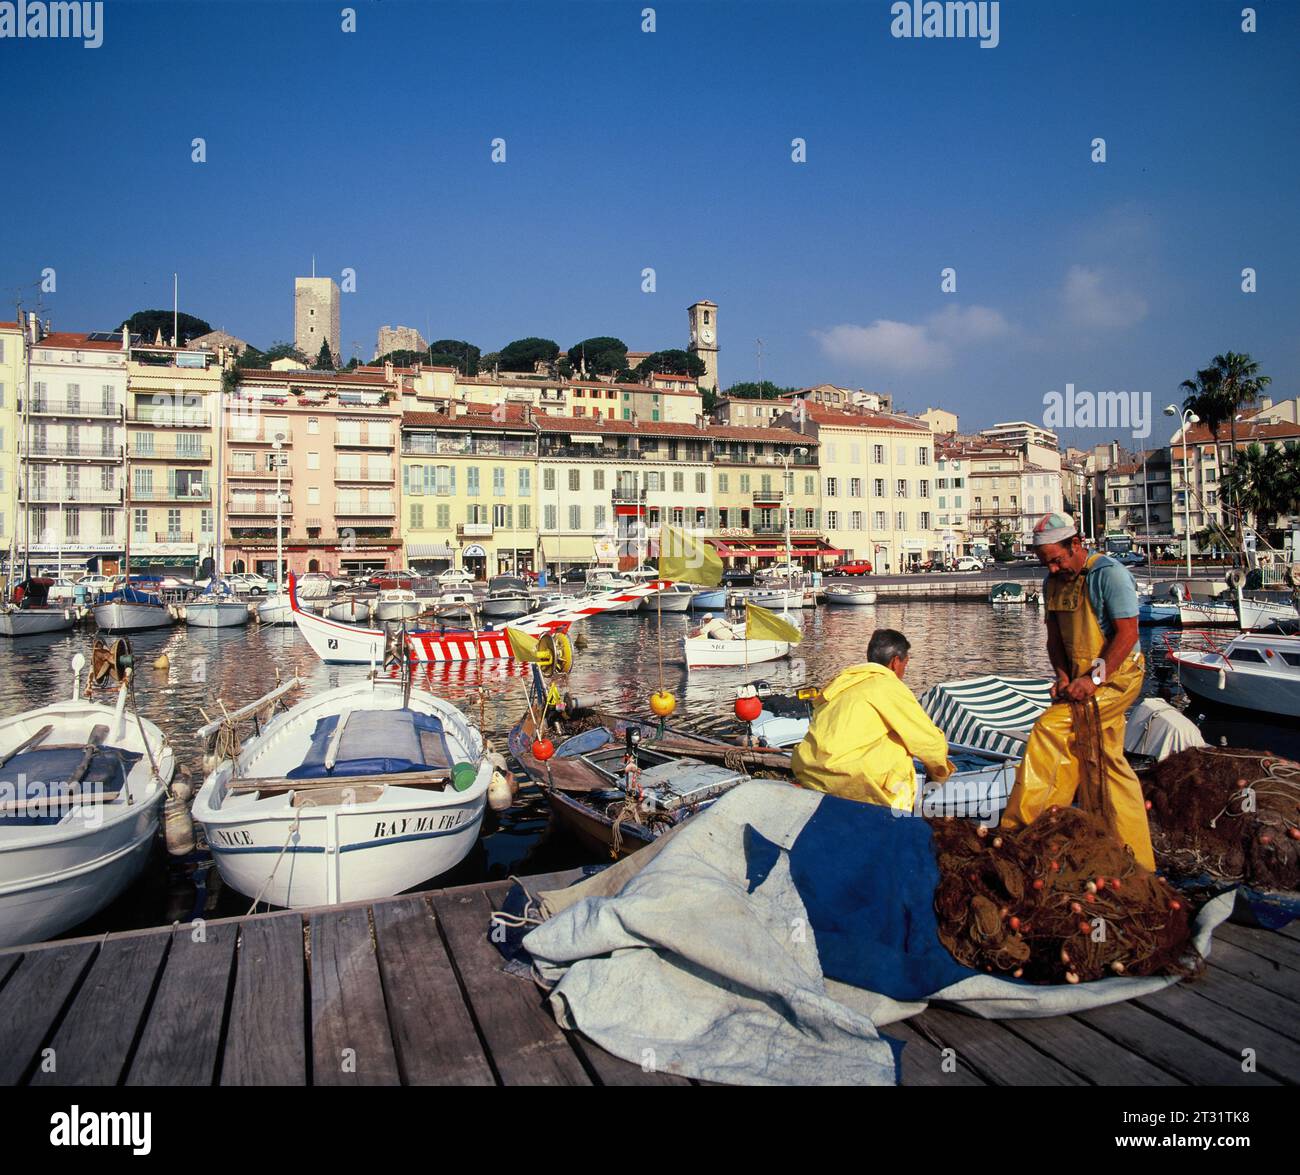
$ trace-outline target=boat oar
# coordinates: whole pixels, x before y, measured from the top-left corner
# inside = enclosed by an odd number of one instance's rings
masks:
[[[51,724],[43,727],[0,759],[0,768],[8,764],[12,759],[34,747],[45,740],[53,730],[53,725]]]
[[[82,758],[67,781],[69,787],[80,782],[88,770],[96,753],[102,748],[103,742],[109,732],[109,726],[102,724],[97,724],[92,729],[89,739],[83,748]]]

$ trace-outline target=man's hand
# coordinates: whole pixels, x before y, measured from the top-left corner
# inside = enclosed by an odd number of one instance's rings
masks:
[[[1097,688],[1090,675],[1084,675],[1070,682],[1064,691],[1066,696],[1072,701],[1085,701],[1093,697]]]
[[[1054,700],[1063,700],[1070,681],[1068,674],[1063,670],[1058,669],[1056,672],[1056,679],[1050,688],[1049,697]]]

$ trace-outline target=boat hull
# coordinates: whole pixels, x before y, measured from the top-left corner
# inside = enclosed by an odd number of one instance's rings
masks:
[[[196,627],[215,628],[240,627],[248,624],[251,620],[252,615],[247,604],[236,602],[220,602],[218,603],[192,603],[185,606],[184,613],[185,624]]]
[[[1300,675],[1258,671],[1247,665],[1235,662],[1226,662],[1217,651],[1180,652],[1176,657],[1180,683],[1188,693],[1210,704],[1300,719]]]
[[[174,623],[174,617],[166,606],[145,604],[112,602],[96,605],[93,609],[94,618],[99,629],[113,632],[138,631],[168,627]]]
[[[641,601],[641,610],[652,613],[660,611],[667,613],[676,613],[685,612],[692,606],[693,594],[689,592],[666,591],[647,597]]]
[[[792,646],[790,642],[771,640],[714,640],[696,637],[687,637],[683,643],[687,668],[726,667],[745,666],[778,660],[789,655]]]
[[[825,599],[828,604],[835,606],[870,606],[876,604],[877,594],[874,590],[869,590],[840,592],[830,590],[825,593]]]
[[[257,605],[257,616],[260,623],[264,625],[275,625],[284,626],[293,624],[293,612],[286,593],[270,597]]]
[[[694,593],[689,605],[692,610],[714,610],[721,611],[727,606],[727,589],[713,589]]]
[[[503,620],[514,619],[527,615],[533,603],[529,597],[505,597],[495,599],[489,596],[480,606],[480,611],[484,617],[494,620]]]
[[[0,636],[15,638],[71,630],[75,623],[75,615],[72,609],[53,609],[24,609],[11,612],[0,612]]]

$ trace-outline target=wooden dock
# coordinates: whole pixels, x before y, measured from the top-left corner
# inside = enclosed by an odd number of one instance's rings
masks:
[[[487,936],[489,915],[509,886],[504,881],[303,912],[281,912],[207,922],[197,937],[189,924],[0,950],[0,1083],[41,1085],[685,1085],[694,1083],[618,1060],[578,1034],[559,1029],[532,981],[507,972]],[[1276,934],[1227,924],[1215,932],[1212,960],[1203,978],[1130,1003],[1048,1020],[986,1021],[937,1007],[883,1031],[904,1042],[903,1085],[1274,1085],[1300,1082],[1300,928]],[[529,879],[529,889],[555,887],[572,874]],[[1255,1072],[1242,1068],[1246,1049],[1253,1050]]]

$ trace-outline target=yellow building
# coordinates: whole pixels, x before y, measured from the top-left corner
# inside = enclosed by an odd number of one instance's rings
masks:
[[[132,345],[127,362],[127,500],[132,568],[197,567],[202,559],[216,553],[216,502],[222,370],[215,352],[154,345]]]
[[[26,377],[26,350],[23,330],[17,322],[0,322],[0,553],[0,559],[7,566],[8,553],[18,534],[18,443],[20,423],[17,404],[25,393]]]
[[[408,412],[403,416],[401,457],[402,531],[407,563],[414,570],[430,573],[461,566],[479,578],[534,569],[537,545],[536,505],[537,433],[530,420],[531,410],[515,406],[495,412],[464,409],[450,413]]]

